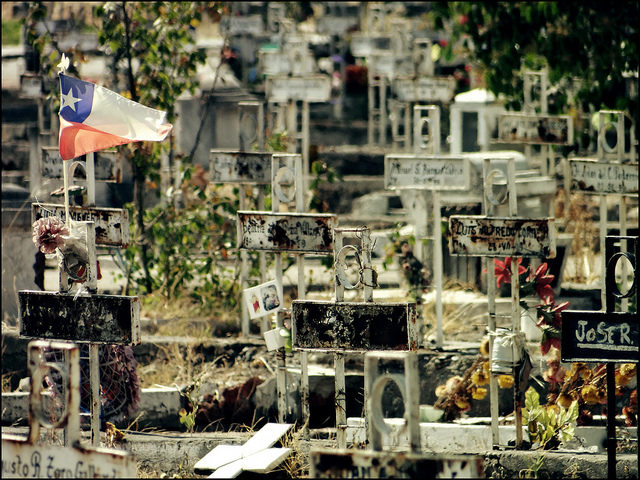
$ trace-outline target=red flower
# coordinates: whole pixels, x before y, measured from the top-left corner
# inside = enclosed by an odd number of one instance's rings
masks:
[[[511,283],[511,257],[507,257],[504,262],[497,259],[494,260],[495,266],[495,271],[497,286],[499,289],[503,280],[505,284]],[[518,273],[521,274],[526,272],[526,268],[521,265],[522,258],[518,258]]]
[[[552,346],[559,350],[561,349],[561,342],[560,333],[557,329],[550,327],[543,327],[543,332],[541,346],[541,351],[542,355],[546,355],[549,351]]]
[[[555,328],[560,329],[562,322],[561,312],[570,306],[568,301],[557,305],[555,305],[553,298],[548,297],[542,300],[544,303],[538,306],[537,309],[539,320],[537,326],[541,327],[545,326],[551,326]]]
[[[468,21],[468,17],[466,14],[458,17],[458,23],[461,25],[465,25]]]
[[[533,275],[529,277],[528,282],[533,282],[536,293],[540,299],[544,300],[550,297],[553,301],[554,292],[550,284],[554,279],[554,275],[547,274],[548,264],[544,263],[538,267]]]

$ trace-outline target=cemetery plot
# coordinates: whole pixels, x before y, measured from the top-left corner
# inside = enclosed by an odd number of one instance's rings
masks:
[[[580,190],[588,193],[630,195],[638,195],[638,164],[624,164],[618,163],[600,162],[596,160],[580,159],[570,159],[571,190]]]
[[[129,221],[127,209],[69,206],[69,214],[72,221],[87,221],[94,222],[96,237],[95,241],[96,245],[107,246],[113,246],[125,248],[129,245]],[[32,206],[32,221],[36,221],[40,219],[54,216],[60,218],[64,223],[66,220],[65,206],[57,204],[34,204]]]
[[[441,190],[468,190],[470,186],[470,169],[468,160],[461,157],[429,156],[419,156],[396,154],[385,155],[385,188],[390,189],[431,188]]]
[[[303,77],[275,76],[266,78],[266,87],[267,97],[270,102],[286,102],[289,100],[298,100],[310,102],[325,102],[329,101],[331,94],[331,86],[329,77],[321,75],[311,75]]]
[[[2,477],[7,478],[136,478],[136,461],[129,453],[105,448],[92,448],[77,446],[72,448],[50,445],[37,445],[31,444],[16,436],[3,434],[2,443]]]
[[[237,152],[218,150],[210,150],[210,178],[213,183],[238,183],[261,184],[271,184],[271,160],[272,154],[264,152]]]
[[[622,362],[638,362],[639,344],[639,322],[636,314],[621,312],[567,311],[562,313],[562,360],[576,362],[580,361],[595,362],[611,361]]]
[[[328,253],[332,251],[333,245],[332,230],[337,224],[337,216],[329,214],[277,213],[254,211],[237,211],[238,222],[237,241],[238,248],[245,249],[281,252],[283,251],[305,253]]]
[[[391,86],[393,92],[399,100],[410,102],[426,101],[431,102],[441,102],[445,103],[450,102],[454,95],[455,89],[455,79],[452,77],[432,77],[423,76],[416,78],[404,78],[398,77],[393,80]]]
[[[416,350],[418,343],[418,333],[416,309],[415,304],[407,303],[338,302],[324,301],[295,300],[292,303],[292,333],[294,346],[300,348],[358,350]]]
[[[532,115],[513,113],[506,113],[501,115],[498,121],[498,141],[508,143],[543,144],[558,144],[565,145],[569,143],[573,137],[573,125],[571,116],[553,115]]]
[[[554,258],[556,254],[555,227],[553,218],[539,219],[511,218],[507,217],[463,216],[451,216],[449,220],[449,227],[450,241],[449,246],[450,252],[454,255],[485,256],[542,256],[546,258]]]
[[[139,344],[141,340],[140,326],[139,322],[140,304],[137,297],[101,295],[95,294],[90,296],[65,294],[56,292],[20,291],[18,295],[19,301],[20,335],[27,338],[66,340],[80,343]]]
[[[120,157],[115,151],[100,151],[94,153],[94,179],[107,182],[118,183],[122,182],[122,167]],[[55,179],[63,179],[63,162],[60,156],[58,147],[43,147],[40,167],[42,178]]]

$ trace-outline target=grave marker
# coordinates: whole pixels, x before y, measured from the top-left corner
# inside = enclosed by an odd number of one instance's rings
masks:
[[[345,478],[418,478],[428,472],[436,478],[483,478],[483,464],[481,458],[475,456],[437,455],[421,453],[421,446],[419,412],[419,382],[417,353],[411,352],[365,352],[365,393],[367,432],[370,447],[366,449],[311,449],[310,454],[310,477]],[[409,451],[383,451],[383,436],[391,434],[391,430],[385,421],[382,409],[382,401],[385,389],[390,384],[395,384],[402,396],[404,404],[404,425],[401,432],[406,432],[409,439]],[[403,373],[388,373],[387,366],[389,362],[402,363]],[[383,360],[387,362],[384,367],[380,367]]]
[[[605,242],[606,269],[604,273],[606,280],[604,284],[605,296],[605,312],[567,311],[561,312],[562,319],[561,330],[561,359],[566,362],[606,362],[607,408],[607,442],[608,478],[616,478],[616,455],[617,445],[615,411],[616,403],[615,362],[639,363],[639,326],[638,313],[616,312],[616,299],[620,300],[635,296],[637,302],[640,292],[639,266],[640,254],[640,239],[636,236],[607,236]],[[616,264],[623,258],[629,261],[633,267],[631,287],[625,292],[621,292],[616,282]],[[624,243],[632,242],[628,250],[624,250]],[[636,372],[636,381],[640,380],[640,372]],[[627,270],[623,268],[623,284]],[[617,242],[619,251],[615,251]]]
[[[626,113],[619,111],[602,110],[598,112],[597,159],[571,159],[565,163],[565,186],[567,193],[567,204],[569,199],[569,191],[578,190],[588,194],[596,194],[600,196],[599,209],[600,251],[605,252],[605,240],[609,228],[606,196],[611,195],[619,195],[619,211],[618,218],[619,234],[624,237],[627,232],[627,220],[629,203],[636,199],[637,205],[638,179],[638,167],[633,126],[629,131],[630,147],[628,153],[625,148],[625,136],[624,120]],[[616,142],[612,147],[608,142],[607,137],[608,132],[614,135]],[[601,254],[601,272],[606,271],[606,259]],[[601,302],[603,306],[606,302],[604,283],[601,292]]]
[[[484,194],[483,210],[490,215],[494,208],[508,200],[510,217],[476,216],[465,215],[451,216],[449,220],[450,253],[454,255],[483,256],[487,258],[486,266],[488,274],[487,287],[489,318],[490,355],[491,363],[490,392],[491,423],[494,448],[499,446],[497,370],[494,366],[494,343],[499,336],[512,338],[511,343],[512,351],[511,360],[505,360],[512,368],[512,375],[516,378],[520,360],[513,359],[522,359],[521,350],[524,344],[521,326],[519,287],[518,257],[526,256],[552,258],[556,253],[555,234],[555,227],[552,219],[529,219],[517,217],[517,204],[514,160],[510,158],[507,164],[507,190],[503,196],[496,196],[493,190],[495,177],[503,174],[496,169],[491,170],[491,155],[489,151],[483,162]],[[511,285],[512,305],[511,318],[512,326],[511,331],[505,329],[503,333],[496,331],[495,297],[496,291],[494,266],[490,259],[503,256],[511,257]],[[514,403],[516,438],[516,449],[522,445],[521,395],[519,389],[519,381],[514,383]]]
[[[109,151],[105,150],[94,154],[94,172],[93,179],[101,181],[115,183],[122,183],[122,170],[121,159],[116,151]],[[42,147],[42,157],[40,167],[41,174],[43,178],[52,179],[62,179],[64,175],[63,170],[63,161],[60,156],[58,147]],[[68,161],[74,164],[85,166],[87,162],[73,161]],[[91,174],[85,171],[85,176],[90,176]]]
[[[470,169],[469,160],[460,156],[440,155],[440,133],[439,108],[435,106],[414,106],[414,155],[392,154],[385,155],[385,188],[401,190],[419,190],[424,192],[431,191],[433,207],[433,257],[434,287],[436,294],[436,347],[441,348],[443,344],[442,265],[441,213],[440,191],[467,191],[470,187]],[[416,223],[426,230],[426,216],[424,211],[418,209]],[[430,133],[425,137],[423,130],[427,125]],[[421,250],[417,256],[421,261],[425,259]],[[424,147],[430,154],[422,153]],[[421,114],[425,111],[429,114],[425,117]],[[423,197],[425,206],[428,200]]]
[[[377,286],[375,273],[371,264],[371,244],[369,228],[333,228],[334,239],[335,301],[315,301],[299,300],[292,302],[291,320],[293,329],[293,347],[303,352],[303,389],[308,389],[308,380],[306,360],[306,351],[326,351],[334,354],[337,444],[339,448],[346,448],[346,407],[345,352],[351,350],[360,351],[374,349],[415,350],[418,346],[418,329],[416,325],[416,309],[413,303],[373,303],[373,289]],[[353,284],[347,277],[347,259],[349,255],[354,255],[358,266],[357,281]],[[354,290],[362,287],[364,302],[344,302],[344,290]],[[351,233],[360,239],[360,247],[352,245],[343,246],[343,233]],[[303,397],[304,422],[308,422],[308,399]]]
[[[267,77],[266,82],[266,90],[267,96],[270,102],[285,102],[292,100],[310,102],[325,102],[330,99],[331,89],[330,80],[328,76],[319,74],[300,77],[293,77],[280,75]]]
[[[293,424],[285,424],[267,423],[243,445],[218,445],[194,465],[194,473],[204,474],[214,471],[208,478],[236,478],[243,470],[257,473],[267,473],[284,460],[291,453],[291,448],[271,448],[275,443],[292,428]]]
[[[2,477],[9,478],[131,478],[136,477],[136,462],[131,454],[124,451],[107,448],[94,448],[81,445],[80,420],[80,383],[79,350],[77,346],[66,343],[38,341],[31,341],[28,347],[28,362],[31,380],[31,386],[29,398],[29,434],[26,439],[18,435],[2,434]],[[49,371],[55,371],[62,380],[65,392],[65,407],[58,418],[53,420],[44,413],[42,403],[43,377]],[[65,427],[65,446],[48,445],[40,444],[40,429],[43,425],[46,429]],[[65,354],[65,363],[42,362],[42,356],[45,349],[62,350]]]
[[[595,159],[574,159],[569,160],[570,169],[571,189],[596,194],[638,195],[638,163],[621,164],[621,163],[602,162]]]
[[[125,248],[129,245],[129,222],[128,211],[124,209],[69,206],[69,213],[71,220],[78,222],[93,222],[95,225],[95,245]],[[44,203],[32,204],[32,221],[34,222],[40,219],[55,216],[66,222],[66,213],[64,205]]]
[[[409,102],[439,102],[446,103],[450,102],[454,95],[455,87],[455,79],[451,77],[420,76],[418,77],[396,77],[391,84],[393,92],[399,100]]]
[[[543,145],[567,145],[571,143],[573,138],[573,125],[572,118],[567,115],[532,115],[516,113],[503,113],[498,120],[498,137],[500,141],[510,143],[517,143]]]
[[[64,204],[56,206],[46,204],[32,207],[34,217],[52,214],[64,218],[66,227],[73,232],[77,224],[81,240],[76,241],[74,252],[61,253],[63,260],[59,269],[59,292],[19,291],[20,331],[24,337],[69,340],[89,343],[89,359],[91,398],[91,439],[93,445],[98,446],[100,441],[99,343],[120,344],[136,344],[140,342],[139,305],[136,297],[97,295],[97,266],[96,243],[123,247],[128,241],[128,215],[124,209],[101,209],[95,207],[95,188],[96,172],[105,172],[99,177],[109,181],[121,181],[116,152],[100,152],[97,156],[102,166],[96,169],[96,153],[88,153],[83,160],[62,161],[56,147],[44,147],[43,152],[43,165],[49,165],[45,175],[57,178],[59,164],[63,180]],[[69,206],[69,191],[76,186],[68,184],[79,167],[85,174],[87,206],[76,208]],[[67,294],[76,280],[80,280],[79,292],[72,296]],[[93,219],[98,221],[74,221],[73,229],[71,222],[73,217]],[[67,255],[78,263],[74,267],[68,262]],[[83,287],[88,293],[80,294]],[[79,274],[82,268],[85,274]]]
[[[238,224],[237,241],[238,248],[276,252],[307,253],[327,253],[332,251],[332,229],[337,225],[337,217],[331,214],[279,213],[248,211],[237,211]]]

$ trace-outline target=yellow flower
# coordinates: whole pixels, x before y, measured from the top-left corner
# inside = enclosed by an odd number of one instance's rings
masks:
[[[473,388],[472,391],[472,398],[475,400],[480,400],[484,399],[487,393],[487,389],[485,388],[477,387],[479,388]]]
[[[586,404],[590,405],[594,405],[599,403],[599,399],[598,390],[595,386],[591,385],[584,385],[581,390],[581,395]]]
[[[447,391],[445,385],[440,385],[436,387],[435,392],[436,396],[439,397],[446,395]]]
[[[620,370],[620,374],[626,377],[632,377],[636,375],[637,366],[638,365],[629,363],[626,363],[621,365]]]
[[[478,370],[474,371],[471,377],[471,381],[474,385],[479,386],[485,385],[489,383],[489,379],[482,370]]]
[[[479,350],[480,354],[484,356],[489,356],[489,337],[484,337],[481,342]]]
[[[484,363],[483,361],[482,368],[484,373],[486,377],[490,377],[490,361],[485,361]]]
[[[513,387],[514,381],[514,380],[513,376],[504,374],[503,375],[499,375],[497,380],[498,380],[499,387],[504,389]]]
[[[468,410],[470,408],[470,404],[468,400],[466,398],[462,397],[457,397],[455,401],[456,406],[461,410],[464,411]]]

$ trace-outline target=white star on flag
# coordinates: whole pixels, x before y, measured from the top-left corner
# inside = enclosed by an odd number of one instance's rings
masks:
[[[81,98],[77,98],[73,96],[73,92],[71,86],[66,94],[62,94],[62,102],[61,111],[65,106],[69,106],[74,112],[76,111],[75,104],[79,102]]]

